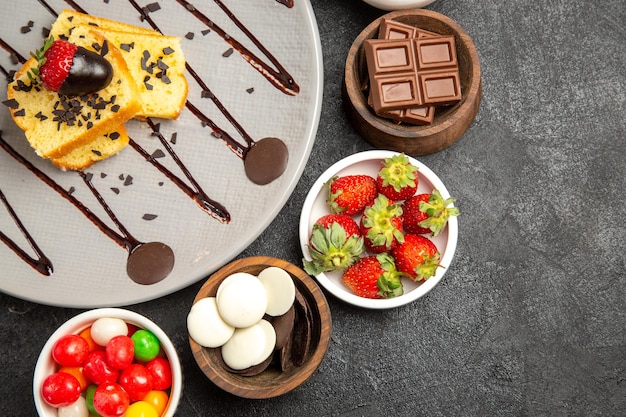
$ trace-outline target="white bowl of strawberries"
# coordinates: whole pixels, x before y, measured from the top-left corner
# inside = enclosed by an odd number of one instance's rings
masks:
[[[320,176],[311,189],[304,202],[299,227],[300,244],[303,254],[304,269],[316,278],[322,287],[341,300],[357,306],[373,309],[389,309],[408,304],[425,295],[440,282],[453,259],[458,239],[458,209],[442,181],[424,164],[404,154],[385,150],[374,150],[357,153],[335,163]]]

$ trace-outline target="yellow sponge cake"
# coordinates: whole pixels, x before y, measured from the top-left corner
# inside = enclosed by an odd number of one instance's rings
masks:
[[[184,75],[185,67],[185,60],[182,49],[180,38],[172,36],[166,36],[156,31],[98,17],[95,17],[70,10],[64,10],[59,16],[51,28],[51,35],[57,38],[69,38],[79,28],[84,30],[86,26],[97,31],[120,50],[132,76],[136,80],[142,106],[137,115],[139,117],[151,117],[171,119],[176,119],[182,110],[188,93],[188,85]]]
[[[110,132],[136,115],[141,106],[136,83],[129,72],[125,61],[117,48],[106,41],[103,36],[90,30],[81,28],[73,32],[69,40],[74,43],[101,54],[110,62],[114,69],[113,79],[109,85],[98,92],[81,96],[66,96],[43,88],[38,81],[29,79],[28,71],[38,65],[36,59],[30,58],[15,75],[8,87],[8,98],[16,104],[10,110],[15,123],[23,130],[30,144],[42,158],[60,158],[75,149],[91,142],[97,138]]]

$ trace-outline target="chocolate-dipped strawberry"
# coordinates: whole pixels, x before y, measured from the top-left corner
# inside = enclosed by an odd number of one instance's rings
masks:
[[[64,40],[54,40],[53,37],[49,37],[42,48],[31,55],[38,61],[38,66],[32,69],[28,76],[34,79],[38,78],[46,89],[66,95],[81,95],[96,92],[106,87],[111,81],[113,74],[113,69],[111,65],[103,56]]]

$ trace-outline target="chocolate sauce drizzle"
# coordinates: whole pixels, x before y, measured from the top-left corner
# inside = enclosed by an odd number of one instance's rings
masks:
[[[285,6],[289,8],[292,8],[294,5],[294,1],[292,0],[274,0],[277,2],[284,5]]]
[[[128,251],[127,272],[130,278],[140,284],[152,284],[160,281],[169,275],[174,266],[174,253],[168,246],[159,242],[142,242],[133,237],[118,219],[91,181],[91,174],[78,172],[83,181],[121,233],[114,231],[79,200],[27,160],[5,141],[0,130],[0,147],[80,211],[107,236]],[[243,160],[249,178],[257,184],[264,185],[279,177],[286,170],[287,150],[283,142],[276,138],[265,138],[255,142],[224,106],[192,68],[187,64],[186,68],[203,90],[203,97],[209,97],[245,141],[246,145],[241,144],[187,100],[186,107],[206,126],[211,127],[215,137],[223,140],[233,153]],[[176,1],[221,37],[272,84],[285,94],[294,95],[299,94],[299,86],[281,64],[230,10],[219,0],[213,0],[267,58],[277,69],[272,68],[239,42],[223,30],[186,0]],[[129,145],[199,205],[207,214],[224,223],[230,222],[230,214],[221,204],[208,197],[159,131],[157,124],[148,118],[147,122],[166,150],[191,184],[187,184],[160,163],[131,138]],[[53,272],[52,263],[41,251],[32,237],[24,227],[0,190],[3,203],[39,258],[33,258],[0,231],[0,239],[27,263],[42,274],[49,275]],[[279,153],[280,172],[274,167],[269,173],[248,174],[249,166],[259,165],[256,161],[245,160],[250,150],[263,143],[264,152]],[[149,10],[141,7],[133,0],[128,1],[155,30],[160,30],[148,14]],[[0,46],[22,63],[26,59],[0,38]],[[44,0],[37,0],[45,9],[58,18],[58,13]],[[72,0],[65,0],[67,4],[83,14],[88,12]],[[287,7],[293,7],[293,0],[275,0]],[[8,79],[11,74],[2,67],[2,71]]]
[[[30,255],[16,243],[0,230],[0,240],[17,254],[21,259],[38,272],[43,275],[50,276],[53,272],[53,267],[52,263],[41,250],[20,219],[17,215],[0,188],[0,199],[14,222],[28,242],[30,246],[36,254],[38,258],[34,258]],[[1,137],[1,130],[0,132],[0,139]]]
[[[192,188],[165,167],[155,158],[146,151],[131,138],[128,144],[139,153],[150,163],[161,172],[192,199],[208,214],[222,223],[230,223],[231,217],[226,208],[218,202],[212,199],[203,191],[201,187],[180,159],[166,139],[159,131],[159,125],[155,123],[148,117],[147,122],[153,131],[153,133],[160,141],[167,152],[172,158],[188,180],[192,184]]]
[[[215,137],[222,139],[231,151],[244,161],[247,177],[257,185],[266,185],[282,175],[287,166],[288,149],[278,138],[262,138],[258,143],[254,141],[209,88],[190,65],[186,62],[186,68],[189,73],[203,90],[203,97],[211,99],[214,104],[243,138],[246,142],[245,147],[222,129],[188,100],[184,104],[204,125],[212,128]],[[180,4],[237,50],[245,60],[258,70],[275,86],[285,93],[296,95],[299,91],[299,87],[280,63],[229,9],[219,0],[213,0],[240,29],[263,53],[278,70],[274,70],[198,10],[192,4],[185,0],[176,0]],[[129,0],[130,4],[136,9],[141,16],[154,30],[161,31],[157,24],[148,16],[150,11],[139,6],[135,0]],[[252,148],[264,141],[263,152],[248,153]],[[269,162],[273,167],[267,169],[268,155],[275,159]],[[65,0],[74,7],[79,7],[71,0]],[[254,167],[264,172],[255,172],[248,167]],[[248,159],[248,154],[252,155],[253,160]]]
[[[36,167],[8,144],[0,133],[0,147],[18,162],[30,171],[43,182],[55,191],[62,197],[73,205],[89,220],[107,236],[119,245],[127,250],[129,254],[129,262],[139,248],[146,244],[133,237],[115,215],[104,199],[91,182],[92,175],[82,172],[78,172],[86,185],[96,198],[107,214],[119,229],[121,233],[116,232],[103,221],[71,193],[67,191],[45,173]],[[168,270],[154,271],[154,275],[152,279],[157,282],[165,278],[171,272],[171,268]],[[130,278],[141,284],[145,283],[136,280],[136,277],[131,275]],[[162,250],[164,253],[172,252],[170,248]],[[171,266],[173,267],[173,257]]]

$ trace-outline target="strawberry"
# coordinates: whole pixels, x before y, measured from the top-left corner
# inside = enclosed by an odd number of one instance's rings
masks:
[[[348,175],[340,177],[336,176],[330,179],[326,186],[329,191],[329,197],[327,201],[332,213],[340,213],[350,216],[361,212],[365,206],[375,199],[377,194],[376,181],[373,177],[366,175]]]
[[[384,195],[391,200],[399,201],[408,199],[415,194],[418,186],[418,178],[416,174],[418,169],[415,165],[411,164],[407,156],[403,154],[398,154],[385,159],[382,167],[379,171],[376,177],[378,192]]]
[[[392,255],[395,259],[398,271],[406,274],[415,281],[425,280],[434,275],[439,266],[440,254],[434,243],[426,237],[407,233],[404,237],[404,241],[400,244],[392,251]]]
[[[64,40],[54,40],[51,35],[46,41],[43,47],[30,55],[38,61],[38,66],[29,70],[29,77],[33,80],[39,79],[41,83],[46,89],[66,95],[81,95],[98,91],[106,87],[111,81],[113,74],[113,69],[110,63],[102,56],[98,54]],[[103,54],[107,49],[103,48]]]
[[[394,264],[393,258],[387,254],[380,254],[376,256],[372,255],[362,258],[356,263],[347,269],[342,277],[343,283],[356,295],[361,297],[378,299],[383,298],[391,298],[399,296],[403,294],[403,289],[401,281],[401,275],[397,270]]]
[[[379,253],[393,249],[398,243],[403,241],[402,224],[402,207],[380,193],[373,202],[365,208],[360,223],[361,232],[365,240],[365,247],[374,253]]]
[[[432,236],[436,236],[444,230],[450,216],[458,216],[460,213],[457,207],[448,207],[455,202],[454,198],[443,199],[443,198],[438,190],[433,190],[433,193],[418,194],[405,201],[403,208],[403,228],[406,233],[419,234],[432,234]]]
[[[364,249],[363,241],[357,223],[349,216],[338,214],[330,214],[322,217],[315,222],[309,241],[309,252],[312,258],[311,262],[303,258],[304,270],[311,275],[317,275],[323,272],[328,272],[347,268],[356,262]]]

